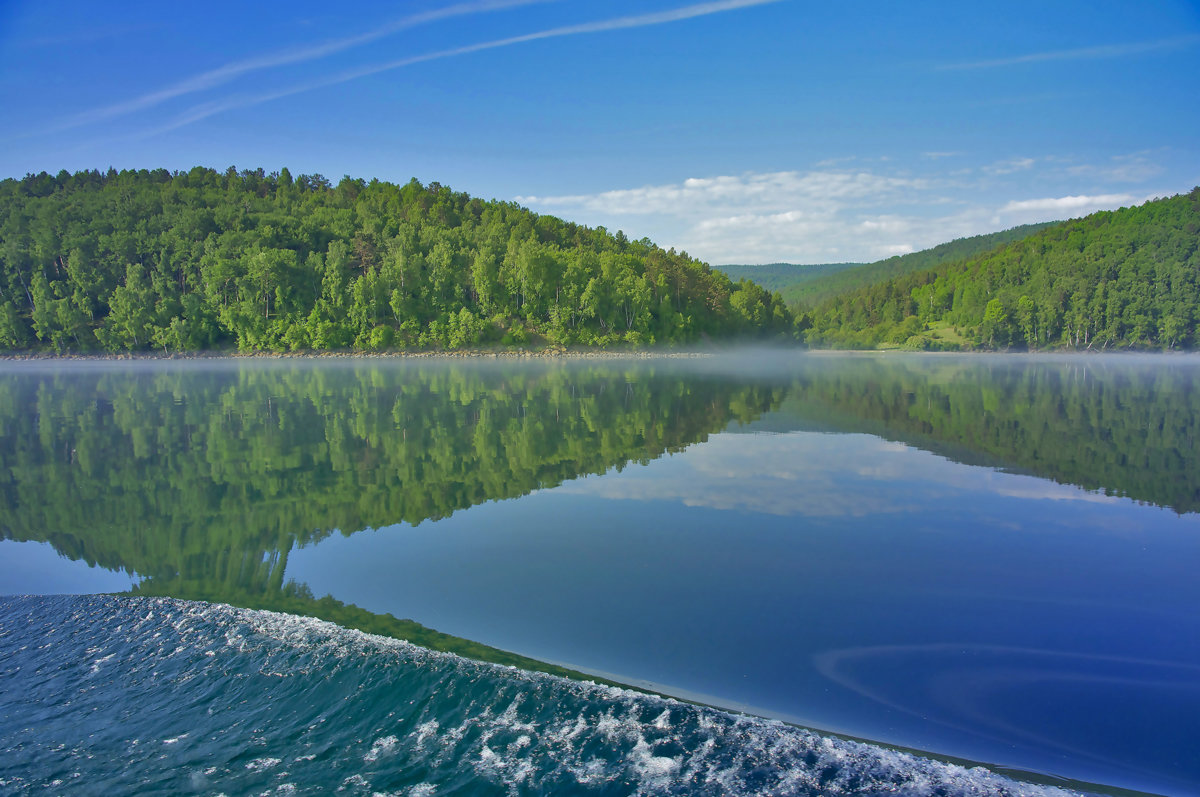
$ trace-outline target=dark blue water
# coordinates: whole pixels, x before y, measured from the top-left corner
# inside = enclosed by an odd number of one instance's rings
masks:
[[[1055,795],[1067,792],[1010,781],[982,769],[968,769],[680,702],[470,661],[305,618],[163,599],[96,597],[0,598],[0,791],[17,794],[466,794],[756,794]]]

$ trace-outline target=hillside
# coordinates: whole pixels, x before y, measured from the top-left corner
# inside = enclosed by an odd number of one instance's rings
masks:
[[[999,232],[957,239],[922,251],[892,257],[853,268],[838,269],[813,279],[769,288],[779,291],[787,304],[795,310],[814,307],[833,297],[853,291],[861,287],[932,268],[944,263],[956,261],[989,251],[999,246],[1022,239],[1061,222],[1048,222],[1037,224],[1023,225]]]
[[[858,348],[898,345],[914,348],[1065,348],[1101,350],[1111,348],[1188,348],[1200,345],[1196,324],[1200,318],[1200,190],[1066,222],[979,255],[870,285],[826,301],[811,313],[807,340],[818,345]]]
[[[198,167],[184,173],[153,170],[42,174],[0,181],[0,348],[86,351],[238,349],[242,351],[422,348],[457,348],[482,344],[640,345],[689,343],[704,337],[791,336],[795,322],[780,298],[747,281],[736,283],[686,254],[535,213],[509,202],[485,201],[434,183],[397,185],[345,177],[335,186],[322,176],[230,169],[224,172]]]
[[[840,263],[809,265],[800,265],[785,263],[775,263],[763,265],[717,265],[712,268],[722,271],[733,280],[748,279],[771,291],[781,291],[791,286],[803,284],[840,271],[865,265],[861,263]]]

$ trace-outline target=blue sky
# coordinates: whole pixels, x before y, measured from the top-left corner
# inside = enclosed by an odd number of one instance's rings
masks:
[[[0,177],[91,168],[255,168],[405,182],[412,177],[651,240],[715,263],[868,261],[1026,222],[1075,216],[1190,190],[1200,182],[1200,8],[1197,2],[873,2],[810,3],[803,0],[485,0],[340,3],[284,2],[194,4],[0,0]]]

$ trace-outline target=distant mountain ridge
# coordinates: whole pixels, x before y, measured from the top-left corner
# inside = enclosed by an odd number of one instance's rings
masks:
[[[742,279],[748,279],[771,291],[780,291],[791,286],[801,284],[848,269],[863,266],[868,264],[853,262],[823,264],[803,265],[784,263],[777,263],[761,265],[716,265],[711,268],[724,272],[735,282]]]
[[[794,311],[814,307],[834,296],[871,284],[978,254],[1026,237],[1062,222],[1053,221],[1019,226],[998,232],[957,239],[931,248],[870,263],[853,262],[807,265],[780,263],[761,265],[716,265],[711,268],[724,272],[733,281],[745,279],[755,282],[769,291],[778,292]]]

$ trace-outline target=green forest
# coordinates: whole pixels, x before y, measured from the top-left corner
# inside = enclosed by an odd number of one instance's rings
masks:
[[[836,348],[900,347],[914,349],[1065,349],[1086,350],[1195,348],[1200,341],[1200,187],[1186,194],[1065,222],[987,252],[922,271],[863,286],[823,302],[806,316],[808,342]]]
[[[0,350],[61,353],[451,350],[495,346],[671,346],[714,340],[800,340],[818,347],[938,350],[1009,349],[1179,349],[1200,346],[1200,192],[1053,225],[1029,225],[867,265],[814,268],[801,282],[772,292],[795,268],[766,266],[761,286],[747,277],[747,267],[728,267],[738,280],[683,253],[532,212],[513,203],[481,200],[434,183],[397,185],[344,177],[336,186],[322,176],[197,168],[185,173],[162,170],[61,172],[0,181]]]
[[[760,265],[723,265],[714,267],[724,272],[732,279],[748,279],[780,295],[794,312],[801,313],[832,298],[864,286],[973,256],[1023,238],[1060,222],[1047,222],[1020,226],[999,232],[957,239],[931,248],[870,263],[839,263],[812,265],[798,265],[783,263]]]
[[[485,201],[434,183],[400,185],[345,177],[335,185],[322,176],[229,169],[224,172],[198,167],[186,172],[151,170],[40,174],[0,181],[0,349],[85,352],[237,350],[264,351],[455,349],[485,345],[632,346],[686,344],[707,338],[795,337],[794,318],[781,299],[746,279],[736,283],[687,254],[531,212],[511,202]]]
[[[897,255],[878,261],[846,268],[816,267],[826,270],[807,279],[775,288],[793,310],[798,311],[820,305],[832,298],[852,291],[862,286],[881,282],[908,274],[934,268],[943,264],[958,261],[993,250],[1005,244],[1022,239],[1059,222],[1024,225],[998,232],[958,239],[927,249],[903,255]]]

